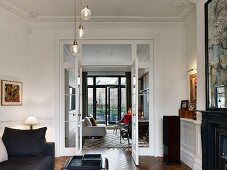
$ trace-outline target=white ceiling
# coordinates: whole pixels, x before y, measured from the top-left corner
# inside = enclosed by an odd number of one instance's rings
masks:
[[[82,61],[83,65],[99,65],[97,66],[106,65],[131,65],[132,60],[131,57],[131,45],[129,44],[86,44],[82,45],[82,52],[83,56],[81,59],[81,63]]]
[[[190,14],[193,9],[193,3],[191,3],[193,0],[76,0],[76,5],[75,4],[75,0],[0,0],[0,5],[5,8],[12,9],[11,11],[31,21],[49,21],[52,19],[62,21],[69,19],[66,21],[73,21],[75,14],[75,5],[77,8],[77,15],[79,18],[81,7],[85,4],[84,2],[86,1],[88,5],[92,12],[92,19],[89,21],[138,21],[161,20],[168,20],[178,21],[183,20],[186,16]],[[34,12],[38,14],[37,17],[31,17],[29,12]]]
[[[107,71],[121,72],[130,71],[131,66],[132,62],[132,55],[131,44],[83,44],[82,47],[82,55],[81,62],[83,66],[83,68],[87,71],[102,71],[109,72]],[[139,44],[137,47],[137,55],[139,59],[139,62],[149,62],[148,59],[150,56],[150,52],[149,45],[147,44]],[[74,62],[72,59],[75,57],[70,54],[70,49],[71,45],[69,44],[65,44],[64,47],[64,61],[70,62]]]

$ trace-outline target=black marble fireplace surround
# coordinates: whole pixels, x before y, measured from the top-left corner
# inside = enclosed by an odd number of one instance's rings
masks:
[[[227,165],[226,161],[227,157],[227,111],[202,111],[202,123],[201,127],[202,141],[202,169],[205,170],[227,170]]]

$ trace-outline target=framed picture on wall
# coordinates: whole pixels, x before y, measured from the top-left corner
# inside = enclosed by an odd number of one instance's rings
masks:
[[[12,81],[6,80],[2,80],[1,83],[1,104],[4,106],[15,106],[22,105],[22,82]]]
[[[190,75],[190,103],[196,103],[197,93],[197,74],[194,74]]]

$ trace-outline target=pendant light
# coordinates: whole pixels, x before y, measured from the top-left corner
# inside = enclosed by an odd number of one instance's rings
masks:
[[[83,37],[85,33],[84,28],[81,23],[79,26],[78,33],[80,38],[82,38]]]
[[[71,54],[75,56],[80,52],[80,49],[78,44],[76,40],[73,42],[73,44],[70,49]]]
[[[86,20],[90,19],[91,15],[91,12],[89,8],[88,9],[88,5],[84,5],[86,6],[81,10],[81,17],[85,20]]]
[[[76,56],[80,51],[79,46],[76,40],[76,29],[75,32],[75,39],[72,46],[71,45],[70,51],[72,55]],[[77,26],[76,23],[76,0],[75,2],[75,30]]]

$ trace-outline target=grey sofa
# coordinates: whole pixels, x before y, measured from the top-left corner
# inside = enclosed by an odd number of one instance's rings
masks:
[[[55,164],[55,144],[51,142],[46,142],[45,139],[46,128],[47,127],[34,130],[20,130],[8,128],[5,128],[4,133],[2,139],[8,153],[8,160],[4,162],[0,163],[0,170],[54,170]]]
[[[104,124],[97,124],[97,126],[87,125],[84,119],[82,121],[82,136],[85,137],[104,137],[107,133],[106,129],[106,125]]]

